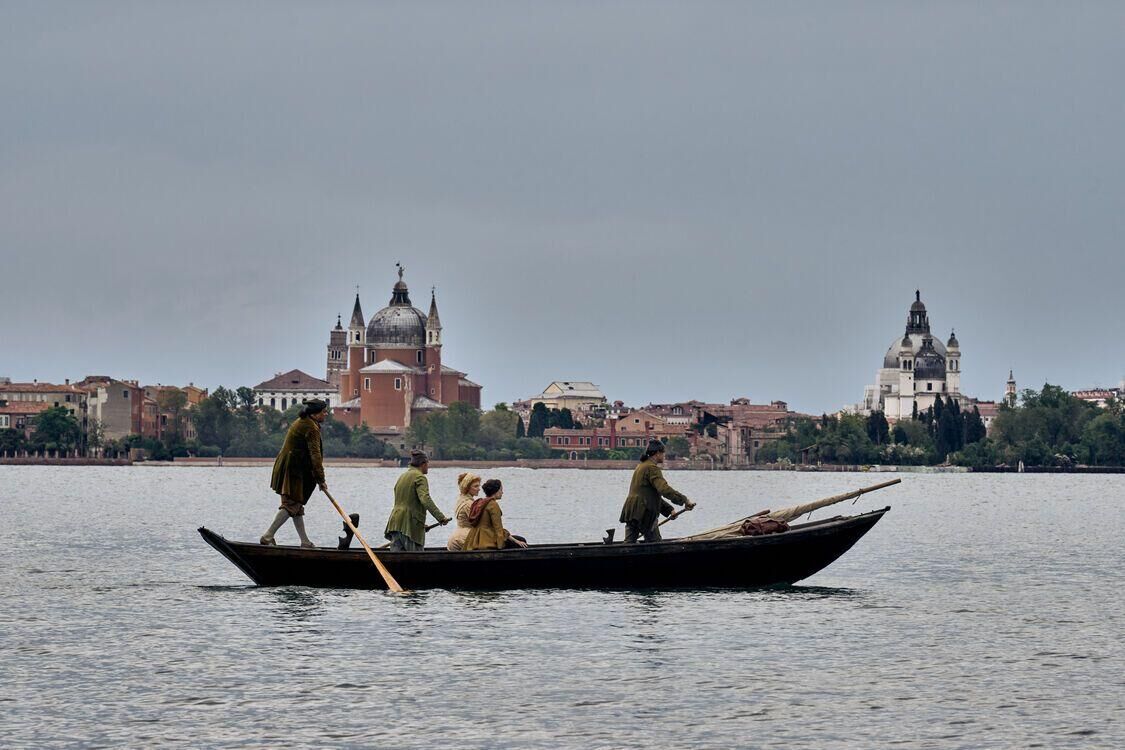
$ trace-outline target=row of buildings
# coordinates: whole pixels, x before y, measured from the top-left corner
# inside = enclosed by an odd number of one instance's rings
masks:
[[[513,410],[529,425],[534,407],[539,404],[550,410],[568,410],[577,424],[574,428],[548,427],[543,434],[549,447],[574,460],[585,458],[592,452],[644,447],[652,438],[666,441],[681,438],[692,456],[705,456],[723,466],[738,467],[753,464],[758,452],[766,443],[785,437],[790,419],[807,416],[791,411],[783,400],[758,405],[745,398],[732,399],[729,403],[709,403],[696,400],[632,408],[619,401],[610,402],[594,383],[587,381],[554,381],[535,397],[513,403]]]
[[[139,435],[160,440],[165,438],[171,429],[177,429],[184,441],[196,438],[189,409],[207,397],[208,391],[190,384],[184,387],[161,385],[141,385],[135,380],[122,380],[100,375],[91,375],[73,383],[68,379],[62,384],[42,382],[13,382],[8,378],[0,377],[0,429],[15,429],[31,437],[35,418],[51,407],[62,407],[74,417],[81,430],[81,450],[91,447],[89,452],[96,453],[105,442],[122,439],[130,435]]]

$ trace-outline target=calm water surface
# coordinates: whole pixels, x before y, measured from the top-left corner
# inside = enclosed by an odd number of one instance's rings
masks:
[[[0,747],[584,747],[940,748],[1125,747],[1125,605],[1122,597],[1125,476],[903,475],[903,485],[863,498],[853,511],[891,505],[893,510],[839,562],[796,587],[771,591],[414,593],[257,588],[201,540],[195,528],[204,524],[231,538],[257,539],[276,510],[266,468],[86,468],[0,467],[0,567]],[[628,479],[627,472],[502,470],[491,472],[505,481],[507,527],[540,542],[598,538],[616,519]],[[701,505],[666,528],[680,534],[702,530],[767,507],[775,508],[877,482],[889,475],[668,472],[671,481]],[[362,514],[361,530],[381,531],[397,471],[333,468],[329,484],[343,505]],[[340,523],[319,494],[309,505],[308,528],[315,542],[334,545]],[[434,470],[430,480],[440,505],[452,511],[455,470]],[[288,525],[278,541],[296,543]]]

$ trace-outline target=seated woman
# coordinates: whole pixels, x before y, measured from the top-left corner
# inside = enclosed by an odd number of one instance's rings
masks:
[[[454,515],[457,527],[451,535],[447,543],[447,549],[453,551],[463,550],[464,541],[472,528],[469,518],[469,512],[475,499],[481,488],[481,478],[474,474],[465,472],[458,476],[458,485],[460,494],[456,503]]]
[[[494,478],[483,483],[485,497],[474,501],[469,512],[469,521],[472,525],[463,545],[464,551],[513,548],[527,548],[527,542],[521,538],[512,536],[502,525],[502,512],[498,502],[503,496],[502,483]]]

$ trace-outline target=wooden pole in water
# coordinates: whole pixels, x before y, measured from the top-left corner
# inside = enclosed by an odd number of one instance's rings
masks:
[[[377,557],[371,548],[353,524],[346,513],[328,491],[323,491],[351,531],[356,539],[360,542],[378,571],[390,591],[398,593],[404,592],[403,588],[392,575],[386,567]]]

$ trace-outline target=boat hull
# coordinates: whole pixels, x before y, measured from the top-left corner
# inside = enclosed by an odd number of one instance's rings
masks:
[[[443,588],[472,590],[585,588],[602,589],[747,588],[791,584],[808,577],[835,561],[880,520],[890,507],[871,512],[795,526],[789,531],[774,535],[703,541],[670,540],[643,544],[609,544],[535,545],[523,550],[452,552],[434,547],[421,552],[376,551],[378,556],[405,589]],[[198,530],[205,540],[259,585],[381,589],[387,588],[364,550],[310,549],[231,541],[203,527]]]

